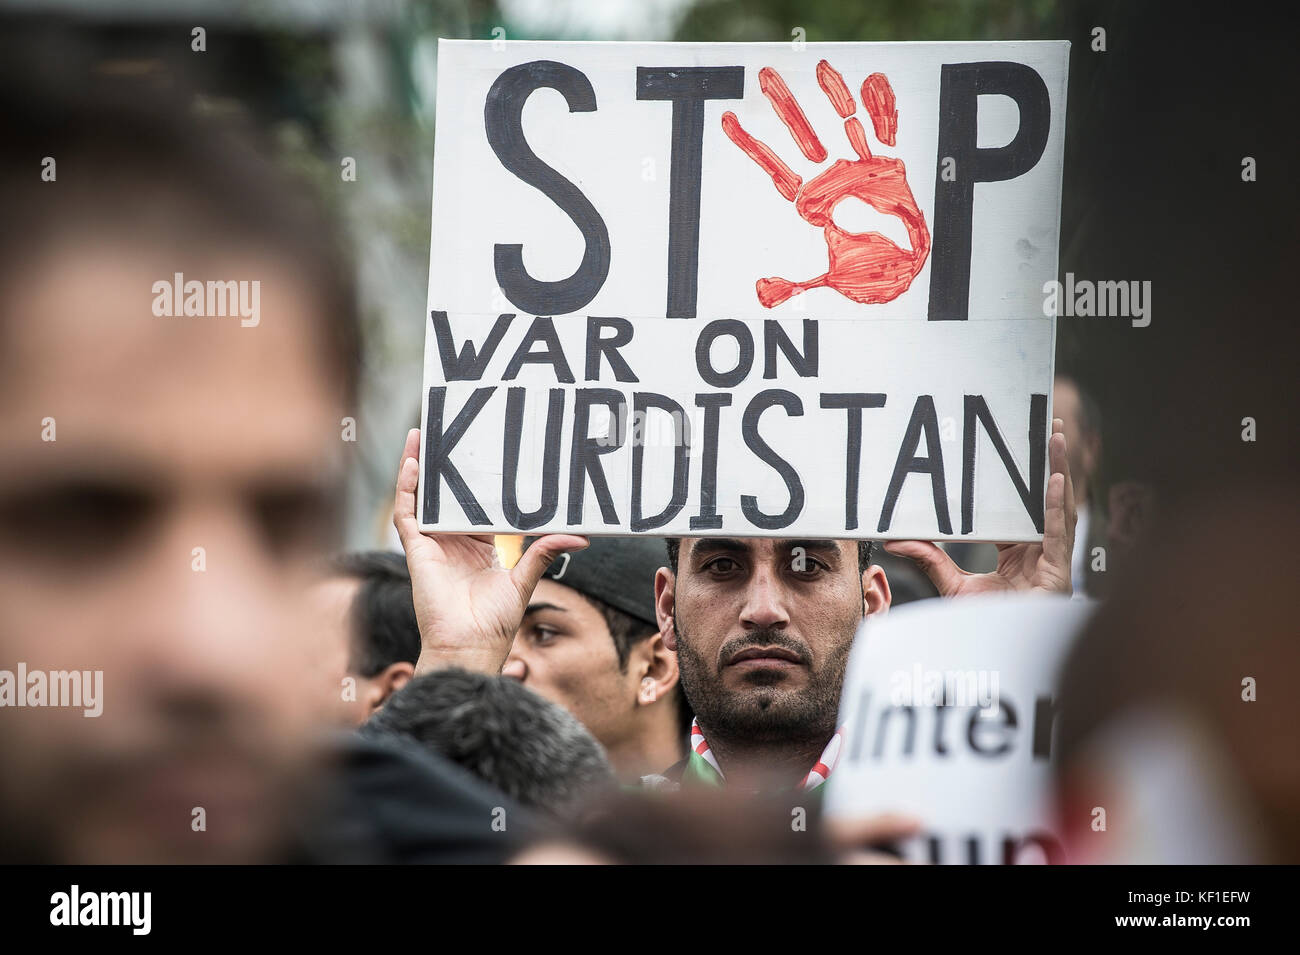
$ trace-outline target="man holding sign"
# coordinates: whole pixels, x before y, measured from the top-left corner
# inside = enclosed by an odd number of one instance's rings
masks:
[[[819,786],[834,768],[837,707],[849,650],[862,617],[889,609],[889,586],[883,570],[866,562],[868,551],[854,541],[697,538],[669,542],[672,568],[660,568],[654,582],[661,632],[679,657],[682,687],[697,716],[687,761],[664,774],[670,782],[740,780],[743,785]],[[587,546],[586,538],[556,534],[537,539],[511,571],[500,566],[491,536],[431,535],[421,532],[414,513],[420,433],[408,433],[397,482],[394,520],[409,562],[422,641],[417,673],[453,666],[489,673],[500,673],[538,581],[559,553]],[[999,544],[999,568],[990,574],[966,574],[933,542],[890,542],[888,550],[917,561],[944,597],[1008,591],[1070,592],[1069,564],[1076,514],[1059,420],[1049,446],[1052,469],[1046,504],[1046,533],[1042,544]]]
[[[746,45],[443,43],[440,70],[423,428],[407,437],[394,516],[410,563],[423,642],[420,670],[453,664],[498,673],[535,583],[558,553],[585,545],[586,533],[669,535],[671,563],[653,582],[661,633],[679,655],[684,691],[697,712],[694,775],[741,785],[816,786],[833,768],[836,707],[849,645],[861,617],[889,608],[889,582],[854,537],[889,539],[888,551],[918,561],[943,596],[1012,588],[1069,592],[1074,509],[1060,428],[1049,415],[1055,324],[1041,309],[1041,287],[1056,274],[1067,43]],[[971,576],[958,569],[932,539],[1004,541],[995,573]],[[492,533],[541,534],[513,571],[495,565]],[[842,131],[844,158],[831,161],[829,131]]]

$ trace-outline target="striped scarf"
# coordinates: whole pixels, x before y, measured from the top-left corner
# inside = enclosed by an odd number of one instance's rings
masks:
[[[697,780],[717,785],[723,785],[725,777],[707,741],[701,731],[697,720],[693,720],[691,728],[688,770]],[[805,791],[812,791],[823,784],[836,766],[842,743],[842,726],[835,733],[825,748],[819,760],[801,781],[798,788]]]

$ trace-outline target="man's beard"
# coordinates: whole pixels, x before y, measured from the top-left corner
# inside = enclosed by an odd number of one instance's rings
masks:
[[[674,608],[674,623],[681,688],[700,722],[712,735],[765,743],[828,739],[835,732],[840,696],[854,629],[834,645],[817,668],[806,646],[777,629],[753,630],[725,642],[718,658],[724,661],[747,647],[778,647],[797,653],[808,671],[808,683],[798,690],[781,685],[787,681],[781,672],[758,670],[746,675],[742,689],[724,687],[721,673],[692,646],[690,635],[684,631]]]

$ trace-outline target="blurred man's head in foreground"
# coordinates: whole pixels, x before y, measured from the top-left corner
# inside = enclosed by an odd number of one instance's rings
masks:
[[[273,851],[309,746],[316,647],[301,597],[335,532],[342,467],[339,424],[355,389],[356,328],[351,290],[315,208],[235,131],[195,117],[185,104],[152,102],[135,91],[115,95],[104,81],[76,102],[46,102],[22,85],[4,87],[22,100],[7,104],[0,191],[6,222],[0,260],[0,666],[35,671],[101,671],[103,715],[87,719],[80,708],[44,706],[7,710],[0,742],[0,840],[14,856],[77,862],[257,859]]]

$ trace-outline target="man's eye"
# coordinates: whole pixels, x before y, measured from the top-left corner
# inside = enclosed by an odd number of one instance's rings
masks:
[[[807,577],[817,576],[827,569],[825,565],[815,559],[806,557],[796,559],[791,562],[792,569],[795,574],[800,576]]]
[[[559,631],[555,630],[551,628],[538,626],[533,629],[533,643],[540,645],[545,645],[550,643],[559,636]]]
[[[25,549],[34,557],[67,561],[82,558],[100,560],[111,555],[118,555],[138,540],[157,510],[157,502],[146,491],[88,484],[84,486],[55,487],[20,495],[0,503],[0,529],[7,542]]]
[[[740,566],[733,559],[725,557],[721,557],[712,561],[708,564],[706,569],[713,573],[722,574],[726,574],[734,572]]]

